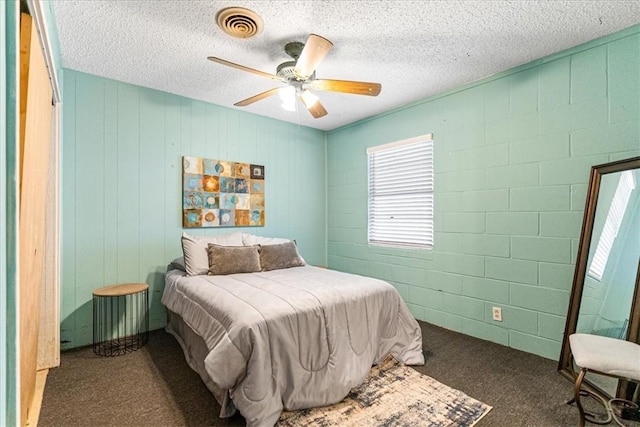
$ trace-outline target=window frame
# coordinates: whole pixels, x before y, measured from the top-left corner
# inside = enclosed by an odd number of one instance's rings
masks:
[[[366,148],[367,162],[367,243],[371,245],[406,249],[433,250],[435,232],[434,227],[435,170],[434,163],[434,145],[433,134],[429,133],[411,138],[370,147]],[[399,191],[397,179],[393,184],[393,176],[389,171],[383,172],[378,169],[377,174],[373,163],[377,155],[378,161],[382,161],[384,171],[384,162],[379,155],[395,156],[393,152],[404,147],[423,143],[427,145],[419,147],[419,159],[412,158],[411,154],[397,155],[398,159],[409,161],[409,168],[420,170],[424,168],[426,176],[420,174],[409,182],[411,189],[410,193]],[[380,217],[382,210],[388,211],[381,207],[383,200],[393,199],[414,204],[404,210],[396,211],[399,215],[407,215],[411,209],[420,208],[420,215],[425,214],[424,218],[414,216],[410,220],[414,226],[425,226],[423,234],[419,239],[414,232],[411,237],[406,234],[411,226],[390,227],[385,230],[383,224],[385,219]],[[376,194],[376,174],[379,186],[386,184],[387,188],[395,186],[395,189]],[[406,235],[396,238],[382,238],[381,234],[385,231],[390,234],[402,235],[403,230]],[[420,196],[412,200],[406,200],[407,194]],[[379,224],[375,227],[376,217]],[[424,185],[426,189],[419,188]]]

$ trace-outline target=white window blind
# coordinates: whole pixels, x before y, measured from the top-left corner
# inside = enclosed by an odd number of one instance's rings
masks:
[[[616,237],[617,237],[631,194],[637,185],[632,171],[624,171],[621,175],[602,231],[592,260],[589,268],[588,275],[598,280],[602,280],[607,263]]]
[[[431,248],[433,244],[434,175],[433,164],[433,143],[431,134],[374,147],[367,148],[368,164],[368,242],[374,244],[422,248]]]

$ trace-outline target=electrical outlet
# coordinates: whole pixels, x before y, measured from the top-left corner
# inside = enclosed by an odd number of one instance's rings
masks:
[[[492,307],[493,319],[494,321],[498,321],[501,322],[502,320],[502,312],[500,307]]]

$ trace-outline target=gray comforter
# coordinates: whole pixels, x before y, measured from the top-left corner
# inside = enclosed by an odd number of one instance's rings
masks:
[[[309,266],[267,272],[218,276],[186,276],[182,273],[168,273],[162,301],[168,309],[180,315],[190,328],[204,339],[209,352],[205,360],[206,371],[214,384],[222,390],[227,390],[235,406],[245,418],[248,426],[269,426],[275,424],[283,408],[291,410],[331,404],[342,400],[353,387],[362,383],[372,365],[381,362],[389,352],[406,364],[423,364],[421,331],[396,289],[385,281]]]

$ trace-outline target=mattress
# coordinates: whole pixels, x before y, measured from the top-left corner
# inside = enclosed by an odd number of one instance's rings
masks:
[[[223,407],[222,416],[230,416],[228,396],[250,426],[274,425],[283,409],[292,410],[332,404],[342,400],[351,389],[363,381],[372,365],[380,362],[390,353],[406,364],[424,364],[420,328],[394,287],[381,280],[310,266],[304,266],[263,272],[214,276],[188,276],[180,270],[167,271],[162,302],[172,312],[177,314],[191,330],[201,337],[206,347],[203,365],[213,387],[207,384]]]

